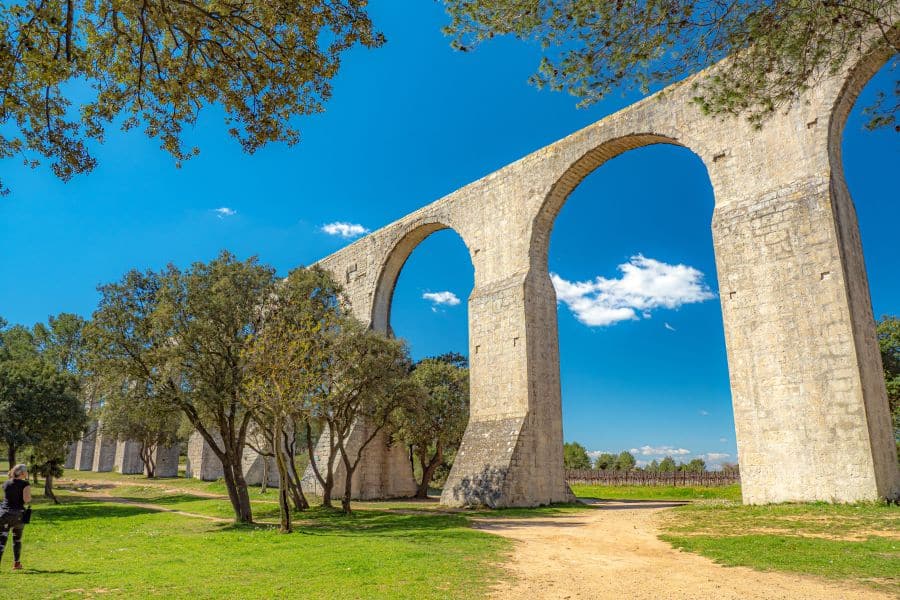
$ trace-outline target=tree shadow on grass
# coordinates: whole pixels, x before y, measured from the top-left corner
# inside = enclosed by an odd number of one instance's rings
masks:
[[[39,525],[43,523],[51,523],[100,518],[113,518],[132,517],[140,515],[151,514],[158,512],[146,508],[119,504],[95,502],[89,499],[75,499],[67,496],[60,505],[44,505],[35,511],[30,526]]]
[[[339,511],[322,508],[314,508],[295,515],[295,532],[304,535],[320,535],[352,537],[357,536],[386,536],[390,537],[421,536],[429,533],[454,529],[469,529],[470,522],[464,515],[435,513],[425,514],[400,514],[384,511],[368,510],[355,512],[348,516]],[[270,525],[259,525],[228,524],[220,527],[219,532],[247,531],[264,528],[271,529]]]

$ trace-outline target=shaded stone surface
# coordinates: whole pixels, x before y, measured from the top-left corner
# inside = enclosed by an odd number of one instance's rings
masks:
[[[144,472],[144,465],[140,455],[140,443],[129,440],[117,442],[114,463],[114,470],[121,474],[139,474]]]

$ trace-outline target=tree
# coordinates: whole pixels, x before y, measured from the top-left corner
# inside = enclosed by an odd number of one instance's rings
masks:
[[[567,469],[591,469],[591,461],[585,448],[577,442],[564,443],[564,467]]]
[[[86,321],[80,316],[70,313],[60,313],[59,315],[49,317],[47,326],[38,322],[33,328],[33,338],[38,350],[44,359],[56,366],[59,370],[79,375],[85,366],[87,347],[84,336]]]
[[[646,466],[646,471],[652,473],[658,473],[659,471],[659,466],[660,468],[659,462],[655,459],[654,459]]]
[[[636,463],[635,457],[627,451],[622,451],[617,457],[615,466],[616,470],[628,472],[632,470],[635,467]]]
[[[329,370],[320,395],[315,400],[318,412],[327,425],[330,439],[335,440],[344,468],[344,491],[342,499],[342,509],[345,514],[351,513],[352,479],[366,448],[386,427],[394,425],[395,411],[413,401],[419,390],[408,376],[411,367],[407,348],[404,342],[367,329],[350,317],[345,317],[331,349]],[[362,427],[362,432],[351,447],[351,433],[355,427]]]
[[[93,169],[97,163],[89,147],[92,141],[103,142],[108,125],[118,121],[126,131],[143,124],[147,136],[157,138],[178,164],[198,153],[198,148],[185,148],[182,129],[193,126],[203,108],[216,103],[223,108],[227,130],[250,153],[270,142],[297,143],[300,134],[291,122],[293,117],[321,112],[332,91],[330,81],[337,74],[342,53],[356,44],[375,48],[385,41],[373,28],[362,1],[350,0],[291,2],[284,0],[253,2],[179,0],[175,2],[108,2],[24,0],[0,6],[0,159],[20,154],[32,167],[48,159],[54,173],[64,181]]]
[[[671,456],[666,456],[659,464],[659,473],[666,473],[675,472],[677,468],[676,464],[674,460]]]
[[[173,410],[180,410],[204,439],[223,466],[224,480],[237,522],[252,523],[252,512],[242,465],[242,457],[251,416],[244,403],[245,364],[242,358],[243,348],[257,332],[262,315],[259,309],[261,299],[272,293],[275,280],[274,271],[253,258],[242,261],[223,251],[217,258],[209,263],[195,263],[185,272],[171,265],[162,273],[130,271],[121,281],[99,287],[101,298],[92,320],[93,354],[104,373],[124,381],[144,382],[148,393],[140,396],[164,399]]]
[[[702,473],[706,471],[706,465],[704,460],[700,458],[694,458],[685,465],[683,470],[687,472],[694,473]]]
[[[453,46],[466,52],[484,40],[503,35],[539,42],[546,53],[531,83],[569,92],[579,98],[582,106],[596,102],[621,86],[647,93],[650,89],[667,85],[729,56],[729,60],[696,87],[696,100],[704,111],[714,115],[743,114],[758,126],[770,115],[791,105],[820,78],[839,69],[848,56],[872,46],[871,31],[880,32],[874,41],[897,52],[900,47],[895,0],[692,0],[673,2],[656,0],[601,2],[590,0],[443,0],[452,21],[444,31],[453,36]],[[894,102],[879,101],[870,107],[872,127],[896,124],[900,88],[894,87]]]
[[[42,464],[64,462],[68,443],[78,438],[84,426],[84,412],[76,394],[78,381],[69,374],[60,372],[47,362],[39,360],[0,361],[0,436],[7,445],[9,465],[16,464],[17,450],[26,445],[33,445]],[[52,480],[48,488],[52,498]]]
[[[884,315],[877,324],[877,333],[883,366],[889,404],[892,419],[898,458],[900,458],[900,317]]]
[[[616,455],[609,453],[604,452],[599,455],[596,460],[594,464],[594,468],[600,470],[607,470],[614,469],[616,461]]]
[[[76,393],[51,397],[43,407],[44,413],[41,419],[42,431],[38,439],[33,444],[33,471],[44,478],[44,496],[51,499],[55,504],[59,503],[53,492],[53,481],[64,474],[63,466],[65,462],[69,445],[81,437],[87,424],[87,416],[84,411],[83,406]]]
[[[139,444],[139,454],[144,467],[144,473],[149,478],[155,477],[156,466],[155,457],[157,449],[174,445],[179,440],[178,431],[181,419],[179,411],[173,411],[170,403],[163,397],[159,397],[153,385],[145,381],[125,381],[118,379],[101,383],[100,393],[105,400],[101,412],[101,433],[123,440],[133,441]]]
[[[399,428],[398,435],[409,446],[422,467],[422,476],[418,486],[416,497],[427,498],[429,486],[438,467],[446,461],[447,455],[458,449],[468,422],[469,410],[469,373],[465,365],[465,358],[458,354],[446,359],[447,355],[425,359],[416,364],[410,376],[412,381],[420,387],[411,397],[411,402],[398,412]]]
[[[297,431],[308,429],[312,398],[328,375],[327,370],[332,349],[331,338],[339,325],[342,314],[340,288],[324,270],[314,267],[296,269],[277,287],[277,291],[261,301],[263,325],[243,351],[248,373],[246,381],[247,389],[245,400],[275,457],[279,475],[279,502],[281,517],[281,531],[287,533],[293,531],[289,501],[292,494],[295,508],[302,509],[309,507],[300,485],[301,478],[294,463]]]

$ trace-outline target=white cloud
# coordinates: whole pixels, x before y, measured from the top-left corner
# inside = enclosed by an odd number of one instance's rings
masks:
[[[665,322],[664,325],[665,329],[675,332],[677,330],[667,322]]]
[[[701,409],[700,411],[699,409],[699,414],[702,416],[707,416],[710,414],[707,410]]]
[[[726,437],[720,437],[719,440],[722,443],[726,443],[728,441]]]
[[[447,291],[442,291],[440,292],[429,292],[423,293],[422,298],[432,303],[434,308],[440,305],[445,306],[455,306],[460,304],[460,300],[453,292]]]
[[[655,446],[645,445],[638,448],[634,448],[630,449],[630,452],[635,455],[650,456],[683,456],[691,453],[690,449],[680,448],[676,448],[672,446]]]
[[[237,211],[231,208],[227,207],[220,207],[212,210],[220,219],[233,216],[237,214]]]
[[[726,453],[719,453],[711,452],[704,454],[700,455],[700,457],[709,462],[720,462],[730,457],[730,454]]]
[[[617,268],[623,275],[616,279],[609,279],[599,276],[593,281],[573,282],[564,279],[555,273],[551,273],[551,279],[556,290],[558,300],[566,304],[579,321],[589,326],[606,326],[622,321],[639,319],[638,312],[644,318],[649,318],[652,310],[660,308],[675,309],[685,304],[701,302],[714,298],[714,294],[704,282],[702,272],[692,267],[680,264],[672,265],[637,254]]]
[[[369,232],[369,230],[360,224],[355,224],[347,222],[334,222],[323,225],[320,230],[329,235],[336,235],[347,239],[360,236]]]
[[[618,455],[618,452],[614,452],[606,450],[591,450],[586,452],[593,463],[601,454],[611,454]]]

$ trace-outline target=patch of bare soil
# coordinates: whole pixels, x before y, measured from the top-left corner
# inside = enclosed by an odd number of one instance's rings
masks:
[[[741,567],[723,567],[701,556],[677,550],[657,538],[660,513],[679,504],[666,502],[603,501],[579,513],[524,519],[489,517],[476,519],[476,528],[516,540],[514,552],[507,566],[515,579],[513,583],[501,583],[492,596],[498,599],[691,599],[742,600],[811,599],[828,600],[887,599],[893,596],[853,585],[797,575],[758,571]]]

